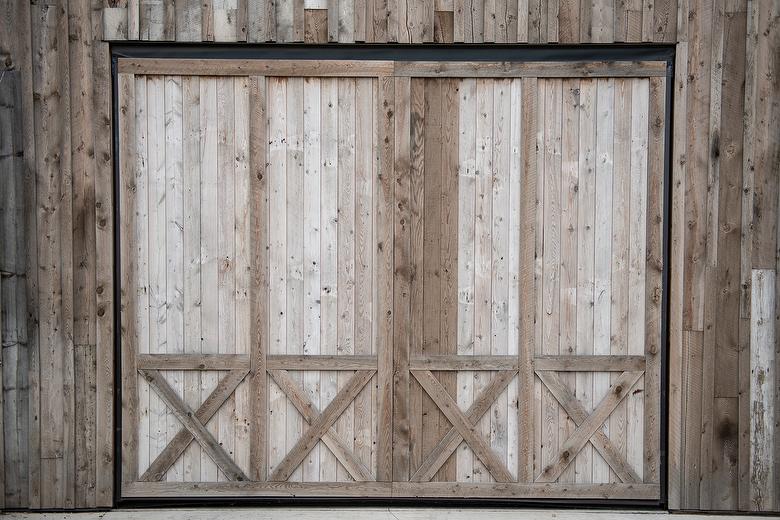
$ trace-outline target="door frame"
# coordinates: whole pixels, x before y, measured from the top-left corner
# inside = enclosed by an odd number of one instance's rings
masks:
[[[409,498],[388,496],[380,498],[312,497],[279,496],[269,497],[180,497],[134,498],[122,496],[122,390],[121,304],[114,305],[115,340],[114,345],[114,423],[114,506],[144,506],[164,504],[168,506],[192,504],[226,505],[236,503],[265,505],[273,503],[309,503],[363,505],[391,504],[396,505],[500,506],[524,504],[541,506],[570,505],[617,507],[623,506],[665,508],[667,503],[669,382],[669,330],[671,234],[672,109],[673,105],[675,49],[673,45],[642,44],[638,45],[507,45],[449,44],[438,45],[362,44],[316,45],[286,44],[217,44],[139,43],[111,44],[113,172],[114,266],[114,296],[116,303],[121,301],[120,221],[119,114],[119,96],[118,81],[121,60],[152,60],[173,59],[172,67],[164,69],[166,74],[198,74],[197,70],[187,70],[185,60],[340,60],[382,62],[402,62],[411,69],[414,62],[511,62],[520,70],[530,62],[609,62],[617,64],[641,61],[664,62],[666,76],[663,191],[663,255],[661,319],[660,451],[659,462],[660,498],[656,500],[541,498]],[[432,77],[436,77],[435,67],[423,67]],[[342,74],[353,78],[357,74]]]

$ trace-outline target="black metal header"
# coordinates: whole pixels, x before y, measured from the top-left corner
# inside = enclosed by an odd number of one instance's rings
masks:
[[[415,45],[393,44],[325,44],[319,45],[226,43],[134,42],[111,44],[112,56],[133,58],[208,59],[362,60],[427,61],[661,61],[671,62],[674,57],[674,46],[662,44],[634,45],[623,44],[555,45],[467,44],[435,44]]]
[[[378,506],[411,507],[415,506],[468,507],[603,508],[666,509],[668,501],[668,456],[669,312],[671,209],[672,130],[675,46],[667,44],[588,44],[566,45],[488,44],[434,44],[416,45],[394,44],[282,44],[147,42],[123,42],[111,42],[113,175],[114,273],[114,382],[114,507],[132,507],[141,508],[199,506],[209,507],[232,506],[335,506],[374,507]],[[117,63],[118,58],[206,59],[365,60],[422,61],[663,61],[667,64],[664,149],[663,256],[661,342],[661,396],[659,472],[660,500],[638,500],[507,498],[459,498],[285,497],[206,497],[122,498],[121,493],[122,438],[121,337],[121,289],[119,179],[118,78]]]

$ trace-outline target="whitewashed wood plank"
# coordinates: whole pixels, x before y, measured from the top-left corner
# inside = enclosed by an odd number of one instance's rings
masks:
[[[303,149],[304,157],[303,216],[304,252],[303,264],[304,288],[303,353],[307,355],[320,355],[320,305],[321,293],[320,266],[321,189],[320,178],[320,127],[320,104],[321,100],[320,79],[314,78],[305,78],[304,83],[303,129],[304,133]],[[319,481],[320,471],[320,454],[321,446],[315,446],[303,461],[303,481]],[[320,371],[308,371],[303,374],[304,390],[311,401],[319,405],[320,385]]]

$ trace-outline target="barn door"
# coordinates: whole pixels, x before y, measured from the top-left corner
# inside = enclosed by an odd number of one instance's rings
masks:
[[[659,499],[661,321],[665,64],[574,64],[231,61],[119,59],[119,286],[121,290],[122,496],[384,496]]]
[[[395,286],[394,479],[406,493],[434,495],[658,497],[659,448],[664,96],[664,78],[410,78],[396,78],[396,167]]]
[[[324,493],[318,483],[389,481],[390,437],[380,432],[389,430],[389,384],[392,349],[387,315],[392,297],[391,250],[382,246],[392,237],[387,184],[377,174],[377,78],[159,76],[155,75],[121,75],[121,204],[124,491],[127,496],[156,494],[165,489],[185,495],[208,483],[273,482],[266,493],[285,493],[310,483],[310,493]]]

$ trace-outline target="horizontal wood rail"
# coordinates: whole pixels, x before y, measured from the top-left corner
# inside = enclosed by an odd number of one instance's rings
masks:
[[[662,61],[563,61],[531,62],[489,61],[451,61],[447,62],[423,61],[326,60],[246,59],[183,59],[161,58],[119,58],[118,63],[118,73],[153,75],[242,76],[329,77],[378,77],[382,76],[421,77],[542,78],[587,77],[661,77],[667,75],[667,63]]]
[[[427,357],[411,358],[409,367],[413,370],[452,371],[471,370],[518,370],[518,360],[516,355],[511,356],[493,355],[433,355]]]
[[[266,359],[267,370],[273,370],[314,371],[323,370],[327,371],[338,370],[377,370],[377,356],[345,355],[338,356],[330,355],[269,355]]]
[[[540,356],[534,358],[534,368],[541,371],[606,372],[641,371],[645,371],[646,361],[645,356],[623,356],[601,355],[594,355],[590,356]]]
[[[330,483],[276,482],[250,482],[137,482],[124,484],[122,490],[125,497],[170,497],[193,496],[226,497],[251,496],[323,496],[357,497],[361,496],[382,497],[522,498],[657,499],[660,491],[659,484],[636,484],[614,483],[592,484],[505,483],[413,482],[334,482]]]
[[[276,60],[258,59],[176,59],[154,58],[120,58],[117,65],[119,73],[158,75],[237,76],[246,76],[250,75],[295,77],[308,76],[343,77],[372,77],[393,75],[393,61],[317,60],[292,60],[280,59]]]
[[[221,370],[248,369],[250,365],[250,357],[246,355],[224,354],[138,354],[137,359],[137,367],[140,371],[144,369],[163,370]]]

